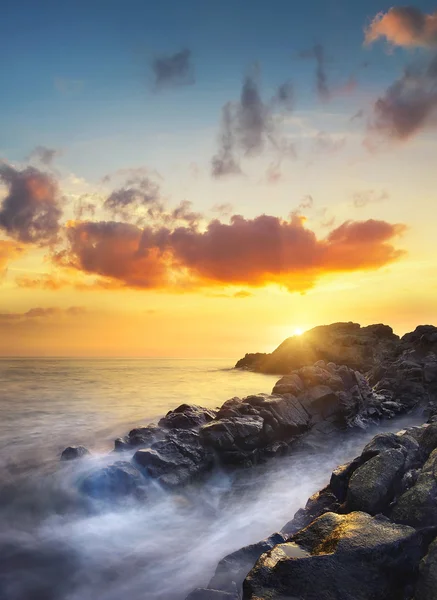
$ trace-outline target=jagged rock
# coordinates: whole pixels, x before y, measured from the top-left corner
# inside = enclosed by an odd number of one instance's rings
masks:
[[[329,512],[336,512],[340,509],[340,504],[337,497],[333,492],[330,486],[327,487],[311,496],[304,508],[297,511],[293,519],[282,528],[281,533],[285,535],[287,539],[309,525],[310,523],[323,514]]]
[[[227,593],[233,593],[240,592],[242,584],[246,576],[252,567],[261,555],[273,548],[276,544],[283,543],[285,539],[282,534],[276,533],[267,539],[240,549],[222,559],[219,563],[213,576],[208,585],[208,589],[221,590]]]
[[[135,428],[130,431],[128,435],[123,438],[119,438],[115,440],[115,451],[119,451],[130,450],[134,448],[145,447],[150,447],[155,442],[165,438],[165,433],[162,428],[154,424],[148,424],[150,425]]]
[[[262,417],[258,416],[248,416],[244,417],[232,417],[225,419],[214,420],[200,429],[200,435],[205,445],[219,452],[234,452],[240,450],[253,450],[262,445],[262,434],[264,421]]]
[[[61,455],[60,461],[66,461],[75,460],[91,454],[90,453],[89,450],[83,446],[74,446],[65,448]]]
[[[437,448],[431,454],[421,471],[414,486],[404,493],[398,500],[391,513],[391,517],[395,522],[410,525],[414,527],[423,527],[432,526],[437,524],[437,481],[436,477],[437,469]]]
[[[373,515],[386,510],[393,499],[396,491],[400,486],[404,470],[405,458],[404,454],[401,450],[391,449],[380,453],[366,462],[354,472],[349,482],[346,501],[346,511],[362,511]]]
[[[243,586],[243,599],[248,600],[298,598],[302,600],[332,600],[338,598],[345,600],[386,600],[390,598],[402,598],[404,590],[412,581],[423,552],[421,535],[410,527],[394,524],[384,517],[371,517],[367,514],[358,512],[345,515],[327,513],[317,519],[308,527],[292,537],[289,542],[275,546],[272,550],[262,555],[245,580]]]
[[[118,461],[111,465],[94,470],[83,479],[80,486],[81,491],[91,498],[102,500],[117,500],[129,497],[134,497],[144,499],[147,491],[147,482],[139,470],[134,467],[130,462]]]
[[[177,487],[187,483],[209,470],[213,463],[212,457],[202,444],[198,433],[187,430],[172,430],[165,439],[154,443],[150,448],[137,450],[133,458],[134,464],[145,470],[150,477],[167,487]]]
[[[215,415],[214,411],[196,405],[182,404],[177,408],[167,413],[165,417],[160,420],[158,424],[161,427],[171,429],[194,429],[198,428],[214,419]]]
[[[306,332],[301,336],[296,336],[286,339],[272,354],[248,354],[236,364],[236,368],[244,368],[267,373],[280,374],[286,374],[293,370],[316,363],[321,360],[345,365],[353,369],[366,372],[388,355],[393,355],[400,338],[394,334],[391,328],[385,325],[375,325],[363,327],[355,323],[336,323],[329,325],[317,327]]]
[[[416,588],[415,597],[416,600],[437,600],[437,539],[430,546],[427,554],[420,563],[420,574]]]

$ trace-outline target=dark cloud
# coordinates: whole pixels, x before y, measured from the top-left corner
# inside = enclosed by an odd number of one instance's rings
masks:
[[[235,120],[232,109],[231,103],[227,103],[222,110],[222,119],[218,153],[212,159],[212,175],[216,178],[220,178],[229,175],[241,175],[242,173],[239,162],[235,155],[237,148],[237,139],[235,131]]]
[[[222,110],[222,119],[218,153],[212,158],[212,176],[218,178],[227,175],[238,175],[242,173],[240,163],[241,158],[259,155],[268,147],[281,157],[295,158],[296,154],[293,143],[282,135],[281,128],[283,120],[283,112],[289,112],[293,105],[293,92],[291,83],[285,82],[279,87],[275,96],[268,103],[264,102],[261,95],[258,74],[248,76],[244,79],[239,101],[235,103],[227,103]]]
[[[42,244],[54,242],[59,230],[59,221],[62,215],[57,183],[51,176],[33,167],[29,167],[20,171],[5,163],[0,163],[0,180],[9,189],[2,202],[0,210],[0,227],[9,235],[22,242],[29,243],[33,242]]]
[[[326,70],[326,60],[324,47],[320,44],[315,44],[311,49],[300,52],[298,57],[305,59],[314,59],[316,63],[316,88],[319,99],[323,101],[328,101],[330,98],[330,92]]]
[[[142,228],[124,223],[106,222],[71,223],[67,229],[68,248],[55,257],[59,264],[115,281],[125,286],[148,289],[183,289],[215,285],[242,285],[255,287],[273,283],[281,284],[291,291],[300,291],[310,288],[324,273],[378,268],[399,258],[404,253],[394,247],[393,240],[404,232],[405,227],[381,221],[345,222],[323,239],[318,239],[314,232],[304,226],[304,220],[294,215],[287,221],[266,214],[250,220],[235,214],[228,225],[213,219],[204,230],[197,227],[174,227],[150,226]]]
[[[385,38],[387,42],[395,46],[412,47],[437,47],[437,11],[431,14],[423,14],[419,8],[412,6],[405,7],[394,7],[390,9],[385,13],[381,12],[375,17],[365,32],[365,43],[370,44],[381,38]]]
[[[85,194],[80,196],[76,202],[75,201],[74,212],[75,218],[79,220],[83,219],[86,216],[94,217],[97,209],[97,204],[99,199],[93,194]]]
[[[375,102],[371,119],[368,128],[368,134],[365,143],[370,149],[375,149],[383,140],[394,141],[405,141],[430,126],[435,126],[437,115],[437,60],[434,56],[429,62],[418,64],[407,67],[400,78],[394,82],[380,98]]]
[[[55,158],[61,154],[60,150],[49,148],[42,146],[36,146],[29,156],[27,160],[31,160],[35,159],[46,166],[50,166],[53,162]]]
[[[142,211],[148,216],[152,218],[164,211],[164,206],[161,200],[160,190],[158,185],[148,177],[134,178],[128,179],[125,186],[112,192],[104,202],[104,208],[114,217],[119,217],[125,220],[129,220],[133,217],[139,217],[138,213]]]
[[[190,85],[195,82],[194,71],[191,61],[191,51],[188,49],[184,49],[174,54],[157,57],[153,60],[151,67],[154,75],[155,83],[157,88],[186,85]]]
[[[362,208],[370,204],[379,203],[384,201],[388,199],[389,195],[387,191],[378,192],[374,190],[362,190],[364,191],[356,192],[353,196],[353,206],[356,208]]]

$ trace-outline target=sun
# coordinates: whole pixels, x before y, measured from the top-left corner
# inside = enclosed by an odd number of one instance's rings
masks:
[[[301,336],[304,332],[303,328],[299,327],[296,327],[293,332],[293,335],[296,336]]]

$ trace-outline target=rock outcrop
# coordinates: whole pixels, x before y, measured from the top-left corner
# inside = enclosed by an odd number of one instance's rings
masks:
[[[248,354],[236,363],[236,368],[242,368],[265,373],[280,374],[286,374],[301,367],[313,364],[320,360],[345,365],[355,370],[366,372],[389,356],[393,356],[399,345],[400,340],[389,326],[380,324],[363,327],[356,323],[348,322],[316,327],[299,336],[294,336],[287,339],[275,350],[270,354]]]
[[[207,588],[196,590],[196,595],[188,597],[207,600],[219,596],[207,595],[212,591],[247,600],[298,598],[302,600],[387,600],[396,599],[435,600],[437,580],[437,422],[391,434],[378,434],[363,450],[362,454],[348,464],[338,467],[332,474],[329,485],[309,499],[307,503],[280,532],[263,541],[235,552],[221,560]]]

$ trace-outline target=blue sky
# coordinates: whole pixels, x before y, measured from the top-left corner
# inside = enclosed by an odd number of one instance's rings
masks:
[[[136,164],[151,158],[157,136],[169,135],[174,146],[165,153],[178,153],[175,135],[180,134],[180,150],[186,146],[185,136],[189,130],[193,143],[193,161],[198,160],[207,144],[213,144],[222,106],[229,100],[239,98],[242,77],[255,62],[260,64],[264,90],[271,90],[284,80],[291,79],[296,87],[297,109],[316,109],[318,102],[314,94],[314,61],[297,59],[296,54],[320,42],[325,48],[329,78],[334,85],[344,83],[352,74],[368,86],[380,87],[392,78],[397,60],[383,51],[382,46],[362,50],[363,28],[376,13],[391,5],[380,1],[312,0],[306,2],[250,0],[212,2],[197,0],[156,2],[132,0],[80,0],[74,3],[42,0],[11,3],[3,10],[0,25],[0,52],[6,60],[0,75],[2,124],[0,132],[0,153],[11,160],[21,160],[36,144],[63,148],[68,154],[69,169],[88,178],[98,177],[131,161]],[[196,76],[196,85],[154,91],[150,65],[153,56],[175,53],[186,46],[191,50]],[[432,9],[432,2],[414,3],[425,11]],[[368,69],[362,69],[363,60],[371,62]]]

